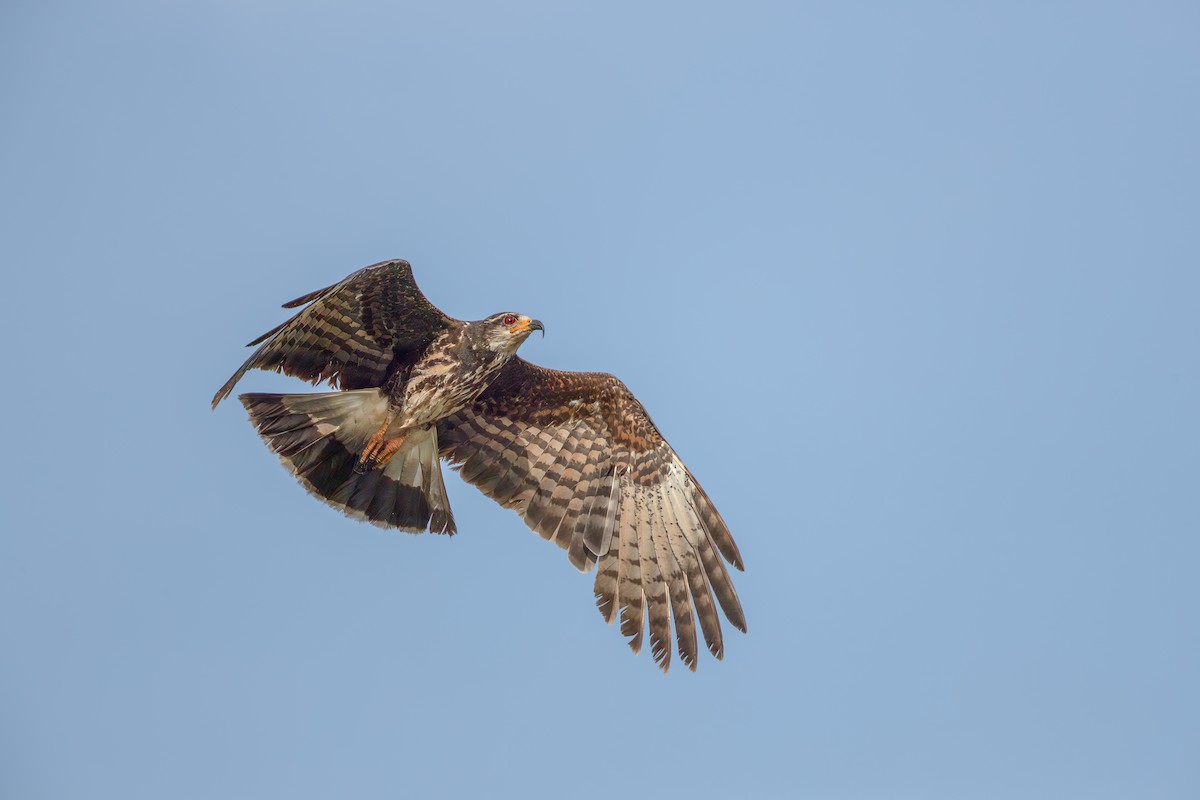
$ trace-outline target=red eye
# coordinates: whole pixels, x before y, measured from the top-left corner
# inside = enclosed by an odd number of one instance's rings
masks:
[[[510,326],[514,325],[516,321],[516,316],[509,314],[504,317],[503,322],[505,325]]]

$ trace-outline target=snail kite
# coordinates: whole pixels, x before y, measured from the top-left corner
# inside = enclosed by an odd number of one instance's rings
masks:
[[[293,317],[249,344],[258,348],[212,399],[214,409],[250,368],[265,369],[332,385],[338,392],[298,394],[242,394],[240,398],[262,438],[311,494],[352,517],[412,532],[456,532],[439,464],[443,458],[490,498],[520,514],[531,529],[567,550],[571,563],[584,572],[597,567],[594,589],[598,607],[608,623],[620,616],[620,628],[634,652],[639,652],[647,625],[653,659],[665,672],[671,660],[672,618],[680,659],[694,671],[697,658],[696,617],[708,650],[720,659],[724,648],[716,603],[736,628],[746,631],[743,613],[724,561],[743,569],[740,554],[721,515],[623,382],[608,374],[558,371],[539,367],[514,355],[541,322],[510,311],[470,322],[451,319],[420,293],[407,261],[393,260],[365,267],[336,284],[285,303],[284,308],[305,307]]]

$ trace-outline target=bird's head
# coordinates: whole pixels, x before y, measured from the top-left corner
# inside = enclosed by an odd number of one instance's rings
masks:
[[[514,354],[523,342],[536,330],[544,332],[544,326],[540,321],[512,312],[504,312],[490,316],[482,321],[483,340],[488,349],[508,355]]]

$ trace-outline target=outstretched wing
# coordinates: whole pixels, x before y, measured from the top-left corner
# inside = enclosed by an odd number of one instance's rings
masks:
[[[310,304],[296,315],[247,345],[261,345],[213,397],[213,408],[228,395],[241,377],[252,368],[277,371],[316,383],[328,380],[335,388],[356,389],[382,386],[399,367],[410,366],[440,331],[458,323],[430,304],[417,287],[409,263],[400,259],[373,264],[354,273],[337,284],[302,296],[282,306],[286,309]]]
[[[530,528],[567,549],[571,563],[585,572],[598,562],[595,584],[596,603],[608,623],[620,614],[622,631],[635,653],[640,650],[646,613],[653,658],[665,672],[670,662],[672,616],[680,657],[690,669],[696,669],[697,645],[694,617],[698,617],[707,648],[719,659],[723,653],[722,633],[712,593],[730,622],[741,631],[747,630],[742,609],[721,556],[741,570],[741,556],[721,516],[630,391],[613,375],[549,370],[514,357],[473,405],[437,423],[440,449],[466,480],[503,505],[519,512]]]

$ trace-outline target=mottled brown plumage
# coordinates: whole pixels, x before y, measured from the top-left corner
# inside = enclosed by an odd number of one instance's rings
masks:
[[[745,632],[747,624],[724,561],[742,570],[741,557],[723,519],[632,393],[613,375],[546,370],[515,356],[516,349],[541,323],[509,312],[471,323],[451,319],[431,305],[418,290],[407,262],[392,260],[358,271],[340,283],[294,300],[284,307],[311,305],[251,344],[261,345],[214,397],[214,408],[249,368],[276,370],[314,382],[326,380],[345,391],[304,395],[241,395],[262,438],[309,491],[347,514],[384,526],[451,533],[456,530],[437,461],[446,458],[465,479],[502,505],[518,512],[531,529],[567,550],[569,560],[582,571],[596,566],[594,589],[600,613],[608,623],[616,620],[636,653],[648,628],[653,659],[666,671],[671,659],[672,629],[681,661],[695,670],[698,649],[695,619],[708,649],[719,659],[725,652],[717,606],[734,626]],[[378,464],[373,456],[384,440],[391,444]]]
[[[404,375],[440,332],[455,326],[455,322],[427,301],[416,285],[409,263],[401,259],[372,265],[354,273],[338,283],[283,304],[284,309],[311,305],[248,344],[261,346],[213,397],[213,409],[250,368],[276,371],[315,383],[326,381],[334,388],[355,389],[383,386]]]

